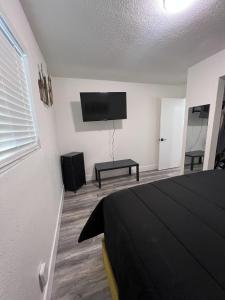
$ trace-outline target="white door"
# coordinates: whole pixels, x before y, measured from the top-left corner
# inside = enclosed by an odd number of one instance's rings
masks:
[[[161,113],[160,126],[159,149],[159,164],[158,168],[159,170],[177,167],[181,166],[182,153],[183,133],[184,126],[185,104],[185,99],[165,98],[161,100]]]

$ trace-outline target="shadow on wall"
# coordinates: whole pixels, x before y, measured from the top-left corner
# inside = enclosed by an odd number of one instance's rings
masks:
[[[112,130],[113,128],[113,121],[99,121],[83,122],[82,116],[81,103],[79,102],[70,102],[71,107],[71,111],[73,120],[74,126],[76,132],[94,131],[105,130]],[[114,125],[116,130],[117,129],[122,129],[122,120],[115,120]]]

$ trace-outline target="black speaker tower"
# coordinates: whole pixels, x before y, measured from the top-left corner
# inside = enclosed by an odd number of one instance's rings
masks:
[[[62,174],[65,191],[74,191],[74,192],[78,189],[84,184],[86,184],[86,180],[84,162],[84,156],[82,152],[72,152],[74,153],[69,153],[62,156],[61,155],[61,160]]]

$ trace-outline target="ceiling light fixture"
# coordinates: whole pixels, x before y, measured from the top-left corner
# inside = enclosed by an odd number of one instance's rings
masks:
[[[176,13],[181,11],[187,8],[194,0],[163,0],[164,8],[168,13]]]

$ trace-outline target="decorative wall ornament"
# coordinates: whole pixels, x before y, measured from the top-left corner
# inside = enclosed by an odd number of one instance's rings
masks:
[[[52,87],[51,78],[48,74],[48,87],[49,101],[50,106],[54,105],[53,104],[53,94]]]
[[[40,65],[38,65],[38,69],[39,75],[38,83],[40,95],[41,100],[44,104],[48,106],[52,106],[53,104],[53,94],[52,89],[51,78],[48,74],[47,76],[44,74],[42,64]]]
[[[44,89],[44,84],[42,70],[42,66],[41,68],[38,64],[38,72],[39,74],[38,83],[40,95],[41,100],[45,103],[46,103]]]

